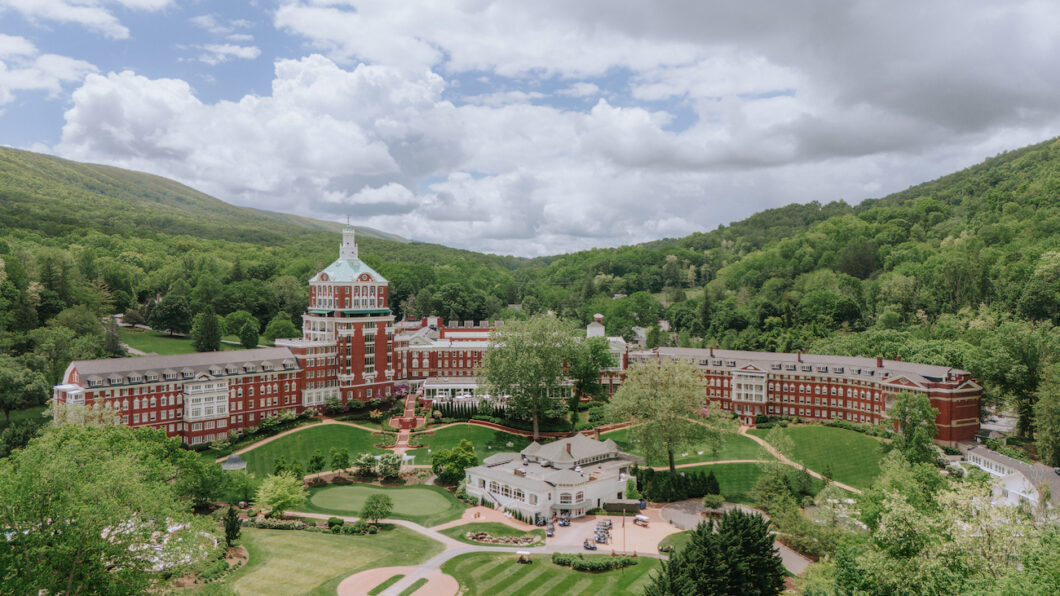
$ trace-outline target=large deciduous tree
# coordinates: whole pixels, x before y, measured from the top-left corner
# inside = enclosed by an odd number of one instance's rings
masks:
[[[288,473],[279,473],[281,474],[268,476],[262,481],[257,494],[257,504],[270,509],[273,515],[279,516],[284,512],[303,503],[308,496],[303,481]]]
[[[557,318],[543,314],[533,316],[525,321],[511,321],[491,335],[490,347],[486,350],[480,375],[485,390],[493,396],[508,395],[507,409],[511,416],[532,420],[533,440],[540,440],[539,422],[542,418],[562,415],[566,409],[566,402],[551,397],[564,386],[564,364],[571,354],[575,330],[573,326]]]
[[[5,355],[0,355],[0,408],[3,412],[8,423],[10,423],[10,413],[14,410],[18,410],[42,404],[47,399],[49,391],[48,384],[44,376],[24,366],[20,361]]]
[[[152,308],[149,318],[149,323],[152,328],[159,331],[167,331],[171,334],[176,333],[185,333],[189,331],[192,321],[192,317],[187,299],[183,296],[170,293]]]
[[[391,497],[388,495],[380,493],[376,493],[367,497],[359,516],[364,520],[369,522],[376,523],[385,518],[392,512],[393,504]]]
[[[1038,453],[1043,462],[1051,466],[1060,465],[1060,366],[1054,365],[1047,370],[1045,377],[1038,390],[1038,400],[1034,405],[1033,410],[1035,422],[1035,429],[1036,445]]]
[[[479,463],[472,443],[466,439],[461,439],[459,444],[449,449],[442,449],[435,453],[432,460],[432,470],[437,476],[440,483],[448,485],[455,485],[464,478],[466,468],[475,466]]]
[[[626,379],[607,407],[608,418],[617,421],[632,421],[631,434],[651,458],[666,453],[671,474],[675,474],[674,453],[679,450],[705,444],[714,452],[719,451],[724,434],[735,432],[736,422],[729,416],[714,410],[704,412],[702,404],[705,398],[703,383],[695,364],[684,360],[661,359],[632,365],[626,370]]]
[[[897,396],[895,403],[888,411],[888,416],[897,423],[898,433],[895,437],[892,444],[895,449],[899,450],[910,463],[931,463],[935,461],[937,452],[933,442],[937,432],[936,423],[937,410],[931,406],[930,398],[926,394],[903,392]]]
[[[293,338],[298,337],[302,334],[292,322],[289,315],[285,312],[279,312],[267,325],[264,332],[264,336],[269,342],[273,342],[278,338]]]
[[[0,548],[0,592],[15,594],[138,594],[148,590],[152,569],[161,564],[179,573],[185,562],[198,562],[214,545],[208,534],[201,534],[210,522],[193,518],[178,497],[173,479],[181,476],[180,460],[189,454],[157,431],[124,427],[89,428],[77,425],[53,428],[0,463],[0,524],[7,536]]]

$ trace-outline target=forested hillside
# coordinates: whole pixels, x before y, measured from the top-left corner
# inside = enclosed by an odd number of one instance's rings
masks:
[[[400,315],[438,314],[448,319],[511,317],[548,309],[584,323],[600,311],[611,334],[630,335],[632,326],[668,321],[676,335],[652,332],[651,342],[784,351],[806,350],[921,360],[969,369],[984,382],[991,400],[1018,405],[1025,434],[1029,434],[1040,385],[1060,351],[1054,326],[1060,313],[1060,140],[999,155],[967,170],[853,207],[841,202],[794,205],[765,211],[740,222],[683,238],[527,260],[361,235],[362,257],[391,281],[394,310]],[[209,306],[222,316],[246,310],[263,328],[282,312],[296,323],[306,301],[306,279],[337,255],[338,235],[331,224],[232,207],[179,184],[153,176],[10,150],[0,150],[0,257],[5,262],[0,284],[0,349],[55,377],[69,358],[99,356],[102,330],[93,321],[113,311],[149,319],[158,300],[185,301],[190,318]],[[509,303],[523,303],[523,313],[506,310]]]

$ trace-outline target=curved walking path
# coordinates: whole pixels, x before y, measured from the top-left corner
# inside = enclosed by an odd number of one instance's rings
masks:
[[[229,455],[235,454],[241,455],[285,436],[311,428],[327,425],[342,425],[360,429],[373,433],[380,432],[380,430],[345,421],[341,421],[330,418],[322,418],[320,423],[304,424],[296,427],[262,439],[230,453]],[[218,464],[223,462],[230,456],[226,455],[218,458],[215,460]]]
[[[421,578],[426,578],[431,586],[424,594],[455,595],[457,590],[447,591],[454,586],[442,578],[441,566],[451,559],[468,553],[489,552],[513,554],[520,549],[539,555],[549,555],[554,552],[571,553],[584,553],[581,540],[590,534],[598,516],[586,516],[575,521],[571,527],[562,529],[552,541],[543,546],[524,547],[475,545],[460,542],[443,534],[437,530],[473,522],[495,521],[521,529],[533,529],[530,525],[506,518],[500,513],[485,507],[475,507],[468,511],[478,510],[483,517],[458,520],[430,528],[406,520],[384,519],[383,523],[398,525],[419,533],[442,544],[445,551],[418,565],[398,568],[388,568],[384,573],[377,573],[378,569],[367,570],[350,576],[341,582],[338,591],[339,596],[351,596],[365,593],[393,575],[404,574],[403,578],[382,592],[382,596],[396,596]],[[678,532],[677,528],[666,524],[661,515],[661,509],[651,509],[647,511],[655,524],[653,533],[645,536],[650,544],[639,544],[649,550],[639,550],[635,541],[634,548],[628,552],[637,556],[663,559],[667,558],[657,553],[657,545],[663,536]],[[336,516],[306,512],[288,511],[287,515],[325,520],[331,517],[339,517],[348,522],[355,522],[360,518],[353,516]],[[617,552],[612,544],[612,551]]]
[[[803,468],[812,476],[832,483],[841,488],[857,494],[862,494],[861,490],[837,481],[828,479],[819,473],[810,469],[803,465],[793,461],[785,456],[765,440],[747,432],[750,427],[745,426],[741,426],[740,430],[740,434],[756,442],[764,448],[781,462],[794,467]]]
[[[700,501],[693,499],[669,504],[662,509],[662,517],[672,524],[685,530],[692,530],[704,519],[701,515],[703,508]],[[774,541],[774,546],[779,552],[785,568],[794,575],[799,575],[814,561],[778,541]],[[756,513],[768,520],[770,516],[762,511],[742,504],[725,503],[722,509],[727,510],[738,509],[750,513]]]

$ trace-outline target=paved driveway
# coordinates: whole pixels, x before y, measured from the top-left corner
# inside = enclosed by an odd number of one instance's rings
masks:
[[[572,520],[571,526],[555,528],[555,535],[546,542],[547,547],[581,547],[586,538],[593,539],[597,522],[601,520],[612,520],[611,542],[607,544],[598,544],[598,552],[603,553],[617,552],[646,554],[656,553],[659,542],[666,536],[681,531],[662,518],[662,508],[650,508],[641,512],[649,517],[650,521],[648,527],[639,526],[633,523],[632,517],[626,517],[624,530],[621,516],[587,516]]]
[[[670,504],[661,509],[662,517],[675,526],[682,529],[693,529],[701,521],[705,519],[701,515],[703,508],[700,500],[693,499]],[[774,542],[774,547],[778,549],[786,569],[796,575],[801,574],[813,561],[778,542]],[[757,513],[768,519],[768,515],[761,511],[738,504],[724,503],[724,510],[730,510],[736,508],[749,512]]]

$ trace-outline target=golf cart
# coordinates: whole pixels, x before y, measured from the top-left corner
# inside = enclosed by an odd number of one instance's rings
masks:
[[[586,550],[597,550],[597,548],[596,544],[588,539],[586,539],[583,544],[583,548]]]
[[[530,551],[517,551],[517,563],[524,564],[532,564],[533,562]]]
[[[633,523],[640,526],[647,527],[650,520],[647,516],[638,514],[634,518]]]

